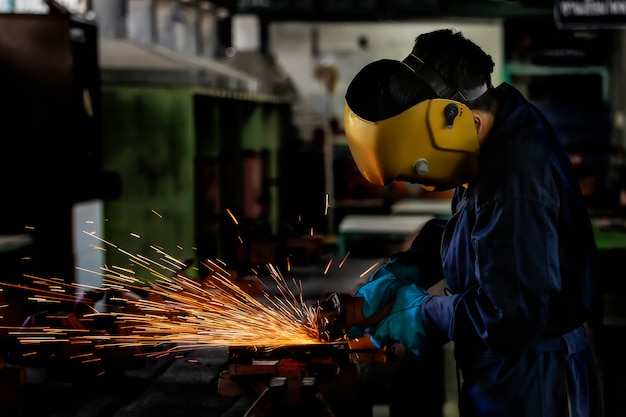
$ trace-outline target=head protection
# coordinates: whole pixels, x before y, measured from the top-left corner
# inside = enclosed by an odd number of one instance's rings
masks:
[[[473,117],[466,103],[477,98],[489,88],[485,84],[473,90],[461,92],[448,86],[437,72],[418,57],[412,54],[402,61],[380,60],[367,65],[357,74],[348,87],[344,109],[344,126],[349,148],[360,172],[369,182],[383,186],[395,180],[420,184],[424,188],[430,191],[446,190],[468,182],[476,175],[479,145]],[[413,72],[419,82],[426,83],[434,93],[431,98],[427,98],[407,109],[400,109],[389,117],[378,107],[387,100],[382,86],[392,74],[408,70]],[[387,102],[386,108],[394,107]]]

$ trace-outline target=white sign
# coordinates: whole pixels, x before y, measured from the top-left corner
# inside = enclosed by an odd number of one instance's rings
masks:
[[[555,0],[554,7],[554,18],[558,27],[581,28],[614,28],[626,26],[626,0]]]

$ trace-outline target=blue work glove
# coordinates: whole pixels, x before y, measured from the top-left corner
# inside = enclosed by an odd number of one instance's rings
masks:
[[[446,224],[446,220],[430,219],[422,228],[407,251],[402,251],[391,255],[390,260],[369,277],[369,281],[355,292],[355,297],[365,297],[362,314],[367,318],[374,316],[393,299],[398,288],[403,285],[414,284],[427,288],[444,278],[441,264],[440,249],[442,234]]]
[[[415,285],[404,285],[399,288],[396,294],[396,298],[390,312],[380,323],[373,332],[368,329],[372,343],[379,348],[396,343],[400,343],[407,349],[412,351],[415,355],[419,355],[428,345],[424,327],[420,313],[420,308],[424,301],[429,295],[424,289]]]
[[[358,288],[354,295],[356,297],[364,297],[363,309],[362,312],[364,317],[368,318],[374,316],[386,306],[390,301],[396,297],[396,293],[401,286],[417,282],[419,275],[419,268],[416,264],[410,265],[402,264],[399,260],[395,259],[380,267],[376,272],[371,275],[367,283]]]

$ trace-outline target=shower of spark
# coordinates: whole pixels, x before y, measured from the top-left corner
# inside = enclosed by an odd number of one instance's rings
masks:
[[[28,291],[32,295],[30,299],[45,306],[75,301],[75,292],[83,293],[83,300],[89,300],[88,294],[108,295],[106,306],[99,311],[95,302],[85,301],[74,304],[74,326],[59,327],[27,326],[12,328],[3,327],[23,345],[39,345],[52,342],[95,343],[100,347],[157,347],[168,346],[167,352],[191,350],[222,346],[243,346],[267,349],[283,346],[322,343],[314,315],[303,300],[301,284],[294,279],[287,281],[274,265],[267,265],[272,279],[271,284],[264,283],[258,276],[254,277],[263,288],[262,297],[254,297],[240,287],[218,260],[206,260],[202,262],[212,273],[206,279],[194,279],[183,274],[188,265],[153,247],[155,260],[141,255],[133,255],[89,233],[93,237],[127,254],[134,265],[150,275],[150,280],[141,279],[138,272],[127,268],[104,266],[101,271],[87,271],[102,276],[104,282],[100,288],[74,283],[66,283],[59,279],[25,276],[31,281],[28,285],[0,283],[0,287],[12,287]],[[90,324],[104,318],[114,322],[120,331],[114,334],[90,331]],[[149,294],[143,298],[136,294]]]

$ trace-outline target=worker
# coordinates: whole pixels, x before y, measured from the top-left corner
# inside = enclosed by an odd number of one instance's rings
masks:
[[[431,346],[453,341],[459,384],[458,410],[461,417],[594,417],[604,415],[597,368],[585,328],[595,291],[594,267],[596,250],[591,223],[572,164],[547,119],[508,82],[493,86],[490,78],[495,64],[490,56],[460,32],[447,28],[418,35],[410,53],[404,60],[378,60],[363,67],[350,83],[346,95],[344,126],[349,147],[361,174],[371,182],[382,186],[396,180],[416,183],[430,191],[453,189],[452,215],[437,243],[447,288],[443,294],[429,294],[420,282],[429,273],[410,260],[418,253],[395,256],[373,273],[354,295],[363,299],[363,317],[374,316],[391,303],[391,311],[374,327],[364,330],[379,348],[399,343],[418,356]],[[421,415],[418,402],[413,415]]]

